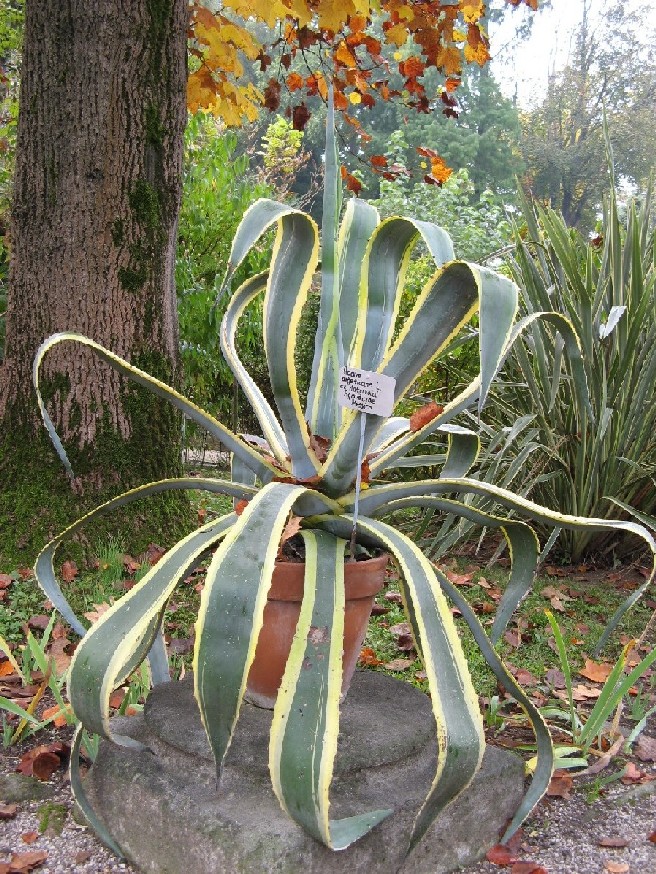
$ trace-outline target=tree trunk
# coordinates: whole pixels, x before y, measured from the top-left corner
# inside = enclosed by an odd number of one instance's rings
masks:
[[[77,344],[63,343],[47,356],[43,372],[44,397],[77,475],[72,489],[43,431],[32,387],[31,368],[36,348],[53,331],[74,331],[85,334],[163,381],[177,382],[178,342],[174,279],[175,243],[180,196],[185,106],[187,1],[176,0],[27,0],[11,235],[11,257],[5,356],[0,372],[0,554],[4,560],[30,560],[46,538],[79,513],[129,486],[179,473],[179,417],[161,401],[128,384]],[[131,516],[128,549],[156,536],[165,537],[179,520],[184,504],[168,497],[150,517]]]

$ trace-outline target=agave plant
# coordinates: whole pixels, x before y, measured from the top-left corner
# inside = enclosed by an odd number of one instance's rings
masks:
[[[150,389],[217,437],[233,454],[233,482],[193,478],[154,482],[122,495],[72,525],[46,546],[37,559],[36,575],[56,607],[81,634],[84,630],[66,603],[53,571],[53,556],[59,544],[94,515],[166,489],[207,489],[249,501],[243,511],[206,523],[177,544],[83,636],[71,666],[68,694],[83,727],[117,743],[134,743],[116,735],[109,717],[109,694],[150,653],[156,681],[169,678],[160,633],[164,609],[177,583],[209,552],[213,553],[201,598],[194,653],[194,694],[219,772],[237,724],[281,536],[290,512],[300,517],[305,551],[304,600],[273,715],[269,760],[273,788],[283,808],[310,834],[335,850],[349,846],[393,811],[376,809],[339,821],[329,817],[329,792],[338,737],[344,602],[344,560],[354,524],[357,542],[389,552],[396,563],[414,637],[425,666],[437,728],[438,765],[433,785],[415,821],[409,844],[415,846],[440,811],[469,784],[481,762],[484,745],[481,714],[445,592],[463,612],[495,673],[527,711],[538,735],[539,761],[531,787],[505,835],[512,834],[547,787],[553,763],[548,729],[533,705],[503,666],[468,604],[410,539],[380,517],[394,509],[420,504],[501,529],[511,546],[513,567],[492,634],[496,639],[531,583],[539,544],[528,523],[473,509],[455,496],[480,494],[511,510],[559,527],[606,527],[611,523],[559,515],[501,488],[466,476],[478,453],[477,434],[452,422],[459,413],[477,403],[479,416],[491,383],[523,324],[515,325],[517,290],[512,281],[489,270],[455,259],[448,234],[432,224],[402,217],[380,221],[376,209],[357,199],[349,200],[340,225],[340,187],[332,117],[328,120],[322,242],[313,218],[287,205],[261,199],[247,211],[235,237],[225,284],[262,234],[275,227],[276,238],[269,270],[248,280],[232,293],[219,334],[222,351],[260,423],[264,440],[244,440],[175,391],[91,340],[75,334],[57,334],[45,341],[35,360],[35,383],[44,420],[65,464],[69,463],[39,393],[39,366],[46,352],[60,342],[82,343],[126,377]],[[477,312],[479,319],[480,373],[455,399],[413,429],[406,418],[379,418],[339,406],[337,386],[342,365],[394,377],[396,402]],[[257,294],[263,294],[263,337],[277,411],[267,402],[239,356],[234,342],[239,317]],[[306,411],[300,404],[294,360],[296,329],[314,277],[320,269],[321,295],[315,350]],[[440,431],[450,445],[438,480],[386,483],[382,476],[430,434]],[[435,270],[396,337],[395,322],[411,252],[421,239],[435,261]],[[586,389],[578,341],[565,317],[548,314],[562,332],[582,398]],[[654,541],[639,524],[625,522],[615,524],[642,537],[654,551]],[[369,467],[368,487],[357,494],[364,455]],[[79,775],[73,770],[73,787],[82,805],[86,804]],[[112,841],[87,805],[86,813],[107,841]],[[311,633],[312,626],[330,629],[320,642]]]

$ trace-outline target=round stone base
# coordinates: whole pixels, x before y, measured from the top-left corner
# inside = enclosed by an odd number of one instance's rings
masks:
[[[412,823],[434,777],[436,748],[434,720],[429,699],[415,688],[380,673],[356,672],[348,696],[341,709],[339,746],[331,797],[331,818],[340,818],[375,809],[393,808],[395,813],[347,850],[333,852],[311,838],[281,810],[270,786],[267,762],[271,712],[244,703],[217,792],[214,763],[195,703],[190,680],[158,686],[150,695],[143,715],[122,719],[116,730],[142,742],[148,749],[133,751],[104,741],[84,785],[92,805],[128,858],[142,870],[156,874],[197,874],[282,872],[286,874],[330,874],[334,872],[390,874],[444,874],[481,857],[496,840],[519,804],[523,789],[523,764],[514,754],[489,746],[481,769],[467,791],[441,815],[409,857],[405,858]]]

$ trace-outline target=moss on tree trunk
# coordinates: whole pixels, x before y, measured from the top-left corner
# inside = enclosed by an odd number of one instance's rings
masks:
[[[76,480],[69,482],[40,422],[31,380],[32,359],[41,341],[56,331],[75,331],[88,336],[161,379],[175,385],[179,382],[178,339],[174,281],[174,254],[181,186],[183,133],[185,121],[187,3],[183,0],[62,0],[58,3],[34,0],[27,4],[12,220],[12,245],[5,356],[0,372],[0,566],[29,563],[47,538],[86,510],[132,486],[180,473],[180,424],[178,414],[159,399],[126,382],[89,352],[69,343],[56,347],[43,364],[47,405],[71,459]],[[135,553],[152,539],[166,545],[189,514],[188,502],[179,494],[154,499],[117,519],[97,522],[85,536],[92,541],[112,531]]]

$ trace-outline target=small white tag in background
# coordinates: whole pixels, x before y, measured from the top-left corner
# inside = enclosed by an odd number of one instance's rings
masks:
[[[394,408],[394,393],[396,380],[392,377],[365,370],[348,367],[341,367],[338,394],[338,403],[342,406],[368,414],[386,417],[391,416]]]

